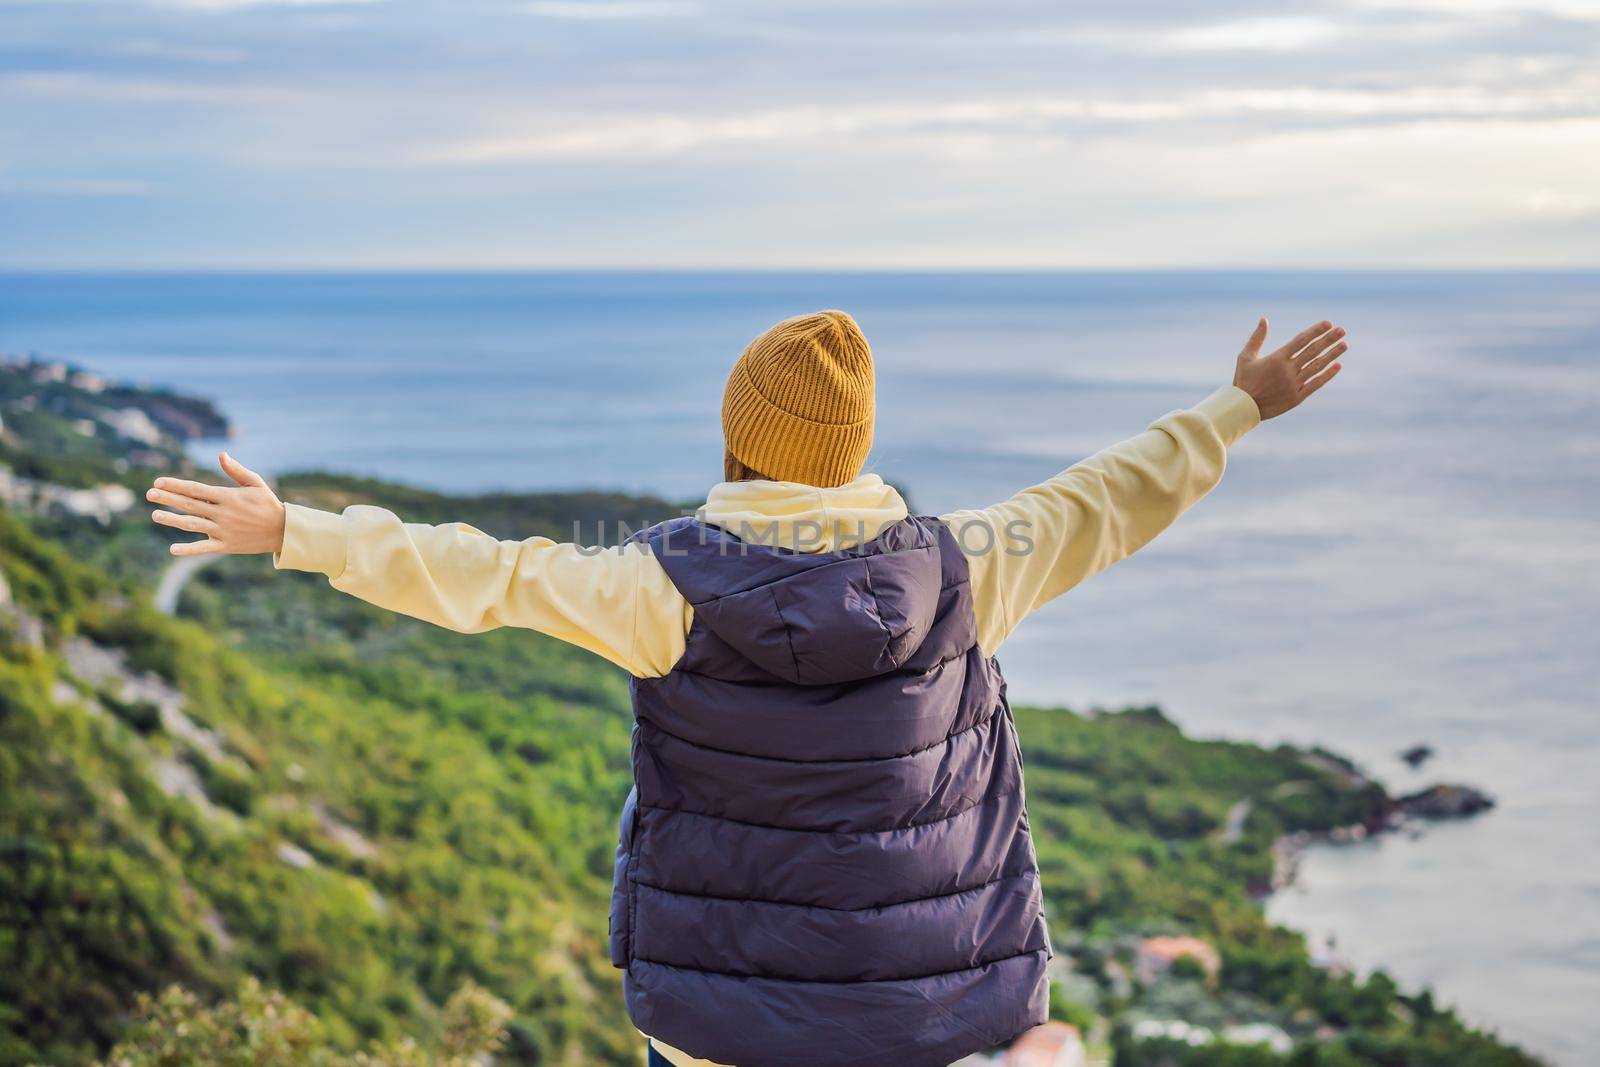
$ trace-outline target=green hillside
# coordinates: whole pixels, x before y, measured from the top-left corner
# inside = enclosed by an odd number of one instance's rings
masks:
[[[5,1027],[0,1062],[82,1062],[116,1036],[135,992],[178,982],[209,996],[230,994],[247,974],[284,991],[326,1021],[339,1044],[427,1028],[436,1005],[473,978],[516,1006],[510,1053],[521,1062],[626,1061],[633,1050],[602,944],[613,810],[626,790],[627,721],[621,679],[597,673],[587,684],[509,697],[487,687],[457,696],[444,673],[403,659],[337,670],[338,649],[317,654],[329,669],[300,673],[260,666],[194,624],[162,617],[96,572],[79,567],[8,514],[0,518],[4,567],[15,601],[0,653],[0,792],[3,796],[0,930],[13,963],[0,977]],[[529,649],[528,662],[552,661],[552,674],[578,676],[557,648]],[[40,641],[26,631],[33,618],[44,623]]]
[[[512,1009],[501,1063],[638,1064],[642,1045],[622,1014],[618,979],[603,948],[616,813],[629,784],[627,680],[599,660],[525,631],[462,636],[382,613],[331,591],[319,578],[274,572],[266,559],[227,559],[198,571],[169,617],[149,599],[168,557],[138,505],[105,522],[21,498],[0,510],[0,871],[0,1064],[93,1062],[115,1042],[196,1018],[198,1034],[261,1011],[263,995],[287,997],[276,1017],[304,1008],[315,1046],[344,1051],[409,1035],[443,1048],[453,1027],[443,1008],[456,990],[480,985]],[[1153,708],[1088,717],[1061,710],[1019,709],[1032,812],[1060,964],[1053,1000],[1058,1015],[1080,1023],[1123,1064],[1521,1064],[1533,1062],[1377,975],[1364,979],[1312,966],[1300,937],[1267,924],[1252,893],[1271,881],[1273,843],[1287,833],[1382,821],[1391,803],[1382,790],[1327,755],[1189,739]],[[571,534],[573,520],[665,516],[670,504],[597,495],[457,497],[327,474],[284,479],[287,497],[332,506],[363,500],[398,507],[409,519],[463,519],[499,535]],[[1143,982],[1133,961],[1144,936],[1192,934],[1217,948],[1219,974],[1183,960]],[[149,474],[107,438],[80,484],[144,484]],[[1224,1039],[1239,1024],[1267,1025],[1294,1045],[1283,1053]],[[1183,1020],[1219,1038],[1200,1045],[1150,1035],[1162,1020]],[[135,1023],[137,995],[178,984],[194,996],[173,994]],[[3,408],[6,457],[28,455],[30,442]],[[69,460],[29,465],[30,478],[60,477]]]

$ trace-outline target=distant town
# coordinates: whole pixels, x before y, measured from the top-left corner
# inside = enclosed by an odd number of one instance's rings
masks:
[[[159,389],[117,382],[71,364],[30,355],[0,354],[0,503],[29,510],[57,511],[106,523],[138,502],[134,490],[123,481],[136,468],[158,469],[184,465],[187,442],[231,436],[232,426],[212,402]]]

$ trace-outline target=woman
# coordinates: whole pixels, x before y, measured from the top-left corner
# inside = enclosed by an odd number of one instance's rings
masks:
[[[374,506],[351,506],[340,516],[280,502],[260,476],[222,455],[232,488],[162,477],[149,492],[155,522],[206,537],[171,547],[175,555],[273,552],[277,567],[325,573],[334,587],[378,605],[466,633],[521,625],[607,657],[633,675],[635,786],[621,814],[609,939],[632,1021],[650,1037],[652,1062],[690,1065],[938,1065],[1004,1042],[1046,1019],[1049,940],[1022,790],[1022,766],[995,652],[1023,617],[1146,543],[1221,480],[1228,447],[1259,422],[1294,408],[1339,373],[1345,331],[1321,321],[1266,357],[1264,318],[1237,359],[1233,385],[996,506],[913,518],[897,491],[863,469],[874,435],[874,375],[870,348],[850,315],[829,311],[787,320],[756,339],[733,366],[722,407],[726,476],[695,515],[659,524],[620,546],[598,551],[540,538],[499,542],[466,525],[416,526]]]

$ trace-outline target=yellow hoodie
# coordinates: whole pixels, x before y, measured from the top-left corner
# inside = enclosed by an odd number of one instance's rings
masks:
[[[592,550],[542,537],[499,541],[465,524],[409,525],[385,509],[358,504],[337,515],[288,503],[283,549],[274,557],[276,567],[323,573],[335,588],[380,606],[464,633],[509,626],[532,629],[594,652],[641,678],[669,673],[683,652],[693,612],[644,545]],[[992,655],[1022,619],[1087,578],[1141,548],[1221,480],[1228,447],[1260,421],[1250,395],[1228,385],[1191,408],[1163,416],[1144,433],[1119,443],[994,506],[944,515],[968,560],[980,648]],[[699,516],[748,539],[813,552],[872,537],[908,514],[901,494],[870,473],[833,489],[764,480],[714,485]],[[658,1050],[678,1067],[701,1067],[701,1062],[657,1043]]]

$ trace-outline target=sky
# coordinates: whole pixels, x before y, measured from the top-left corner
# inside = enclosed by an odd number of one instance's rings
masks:
[[[1098,4],[963,0],[0,0],[0,269],[1027,268],[1600,266],[1600,0],[1331,0],[1311,3],[1145,0]]]

